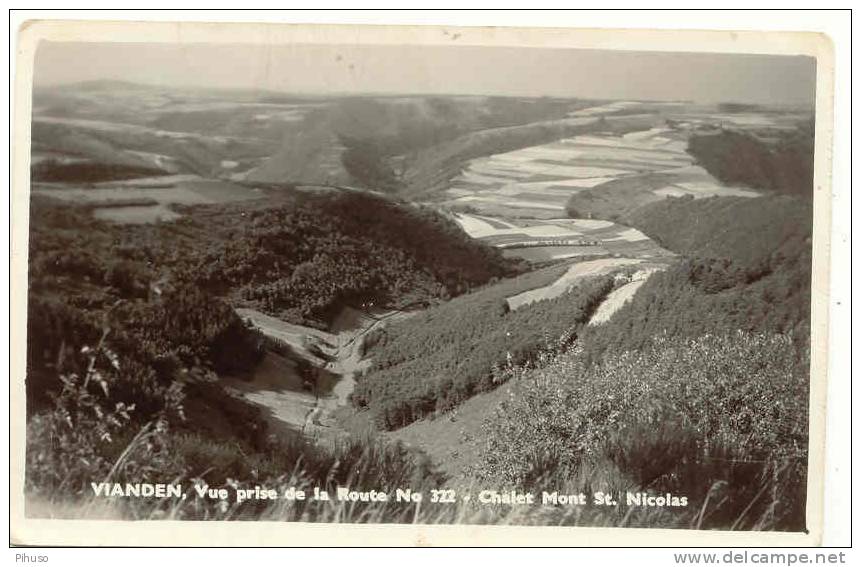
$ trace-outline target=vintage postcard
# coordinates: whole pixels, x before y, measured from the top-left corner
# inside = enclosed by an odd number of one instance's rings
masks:
[[[35,21],[18,32],[12,207],[12,543],[48,545],[816,545],[821,535],[827,332],[833,55],[827,37],[807,33]]]

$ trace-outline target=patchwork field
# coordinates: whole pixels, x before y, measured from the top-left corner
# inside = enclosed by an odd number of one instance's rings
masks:
[[[511,209],[513,215],[526,218],[547,218],[548,211],[561,216],[571,196],[588,189],[599,192],[602,187],[619,180],[628,180],[635,183],[641,177],[662,174],[662,185],[648,188],[656,199],[668,196],[691,195],[696,198],[718,195],[757,196],[757,192],[744,188],[724,186],[695,164],[693,158],[685,151],[687,146],[685,130],[679,127],[657,127],[623,134],[592,134],[567,138],[554,142],[472,160],[448,191],[448,205],[497,216],[501,207]]]
[[[727,185],[709,174],[688,152],[688,139],[695,131],[699,136],[721,131],[722,124],[779,127],[799,118],[791,113],[720,113],[715,109],[677,103],[655,104],[621,101],[576,110],[568,116],[583,119],[608,120],[608,126],[590,133],[560,139],[556,141],[472,159],[450,185],[439,207],[449,211],[467,233],[502,249],[505,256],[522,258],[534,263],[580,258],[610,256],[652,259],[666,254],[640,231],[611,222],[625,217],[626,213],[643,205],[671,197],[707,198],[717,196],[758,197],[763,193],[748,187]],[[655,117],[650,126],[627,132],[612,131],[609,120],[620,120],[619,113],[632,113],[633,118],[648,112]]]
[[[608,221],[589,219],[569,219],[565,218],[543,219],[504,218],[454,212],[454,219],[471,236],[503,250],[503,254],[509,257],[519,257],[535,263],[593,256],[634,256],[646,259],[656,259],[670,255],[638,230]]]

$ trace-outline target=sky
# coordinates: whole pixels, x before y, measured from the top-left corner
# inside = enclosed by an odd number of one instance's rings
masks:
[[[643,52],[545,48],[407,45],[399,46],[298,44],[270,46],[235,44],[99,43],[40,43],[34,67],[34,85],[43,86],[94,80],[117,80],[172,86],[261,89],[301,94],[464,94],[653,100],[687,100],[704,103],[727,102],[813,105],[815,92],[815,59],[797,56]]]

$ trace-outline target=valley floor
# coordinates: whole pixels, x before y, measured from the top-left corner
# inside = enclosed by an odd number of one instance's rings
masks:
[[[275,432],[296,432],[321,441],[330,441],[350,434],[333,415],[338,409],[346,407],[356,383],[355,375],[369,367],[370,361],[362,356],[362,346],[365,335],[386,321],[408,316],[408,312],[390,311],[372,315],[346,307],[333,325],[342,329],[338,332],[331,332],[289,323],[252,309],[238,308],[237,313],[265,335],[288,344],[294,356],[286,356],[269,351],[249,378],[226,377],[225,382],[246,399],[264,409],[267,420]],[[310,378],[300,375],[296,356],[312,364]],[[311,345],[317,346],[317,354],[312,352]]]
[[[371,423],[350,405],[350,397],[356,384],[356,374],[370,368],[371,360],[363,356],[363,342],[367,334],[379,326],[399,320],[418,312],[388,311],[372,315],[348,307],[336,320],[338,332],[331,332],[289,323],[252,309],[238,308],[237,313],[265,335],[288,344],[292,350],[292,357],[269,352],[250,378],[225,377],[226,384],[249,401],[263,408],[267,420],[276,434],[301,434],[323,443],[373,431]],[[420,420],[406,427],[381,435],[427,454],[452,485],[463,486],[470,482],[470,471],[486,440],[484,423],[507,397],[514,396],[515,384],[506,383],[495,390],[473,396],[451,411]],[[629,258],[610,259],[574,262],[553,284],[511,296],[508,301],[512,309],[523,308],[534,302],[559,296],[569,291],[579,280],[615,273],[621,285],[606,297],[591,319],[590,324],[605,322],[632,297],[649,276],[666,265]],[[312,364],[313,377],[311,381],[299,373],[296,357]]]

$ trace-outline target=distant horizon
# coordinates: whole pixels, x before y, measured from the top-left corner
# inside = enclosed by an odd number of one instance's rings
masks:
[[[770,108],[790,108],[805,107],[812,112],[813,108],[811,104],[787,102],[766,103],[748,102],[735,100],[699,101],[688,99],[649,99],[567,96],[545,95],[511,95],[472,93],[453,93],[437,92],[433,93],[411,92],[375,92],[371,91],[361,92],[312,92],[284,91],[267,88],[241,87],[213,87],[196,84],[186,84],[168,85],[125,80],[105,79],[92,79],[88,80],[49,84],[33,85],[36,90],[80,86],[94,83],[118,83],[154,89],[173,90],[198,90],[214,92],[236,92],[266,94],[289,97],[330,99],[355,97],[360,98],[368,97],[379,98],[406,98],[437,97],[539,99],[608,102],[625,102],[695,104],[709,105],[736,104]]]
[[[527,48],[506,47],[289,45],[269,46],[200,44],[126,44],[42,42],[37,51],[34,69],[34,90],[98,82],[118,82],[152,88],[266,92],[287,96],[329,98],[356,96],[398,97],[431,96],[579,99],[710,104],[729,103],[812,108],[815,101],[815,59],[801,56]],[[602,80],[581,81],[586,76]]]
[[[477,93],[453,93],[437,92],[433,93],[413,92],[377,92],[371,91],[357,92],[331,92],[327,93],[310,91],[306,92],[276,90],[268,88],[240,87],[213,87],[190,83],[186,84],[169,85],[136,81],[108,79],[90,79],[88,80],[49,84],[35,85],[36,90],[64,87],[84,87],[91,84],[104,83],[114,83],[156,90],[200,90],[212,92],[234,92],[264,94],[292,97],[327,98],[368,97],[381,98],[410,98],[435,97],[541,99],[562,100],[587,100],[620,102],[624,101],[656,103],[701,104],[700,102],[688,99],[661,100],[653,99],[613,98],[604,97],[600,98],[572,96],[537,95],[508,95]],[[758,106],[758,103],[742,103],[737,100],[718,101],[716,104],[747,104]]]

